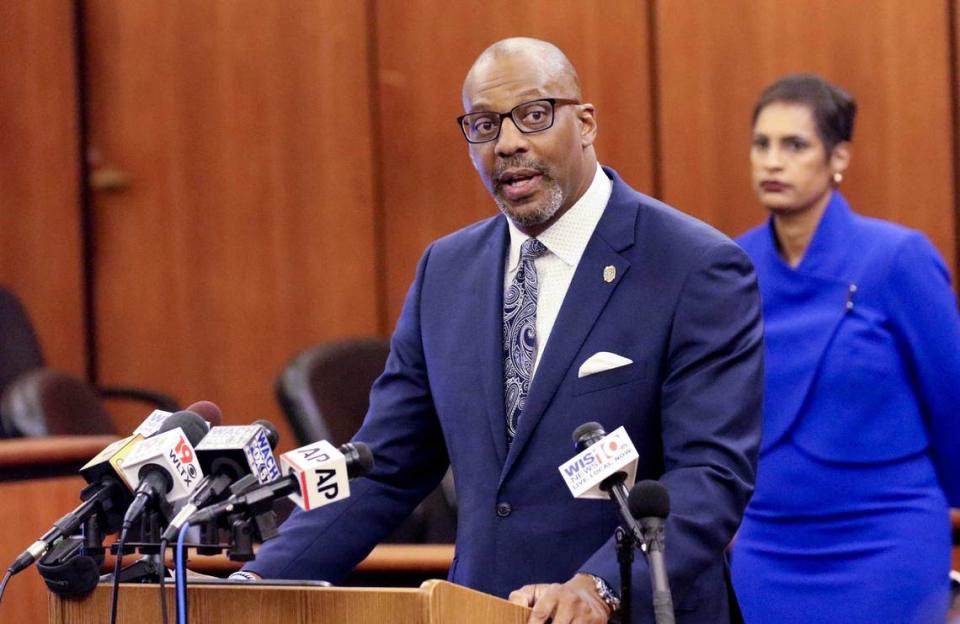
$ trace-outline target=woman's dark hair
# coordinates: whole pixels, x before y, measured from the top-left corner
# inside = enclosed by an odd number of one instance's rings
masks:
[[[789,74],[779,79],[764,90],[759,97],[753,111],[752,123],[755,124],[760,112],[767,106],[773,103],[780,102],[803,104],[810,107],[815,121],[817,134],[824,144],[828,158],[837,143],[852,140],[857,105],[854,99],[842,89],[813,74]]]

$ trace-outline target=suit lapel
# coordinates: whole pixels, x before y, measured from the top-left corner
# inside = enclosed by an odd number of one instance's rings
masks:
[[[627,187],[614,175],[614,188],[607,206],[583,254],[567,292],[531,385],[524,409],[520,417],[516,436],[508,451],[501,475],[501,484],[528,442],[545,413],[580,349],[601,312],[629,269],[630,262],[619,253],[634,243],[637,212],[636,201],[630,201],[626,196]],[[615,277],[609,282],[604,279],[605,268],[613,266]]]
[[[493,444],[500,467],[504,464],[507,453],[504,395],[504,382],[502,320],[504,264],[509,237],[505,218],[501,217],[476,264],[479,268],[477,281],[475,285],[476,305],[471,305],[469,313],[474,316],[473,326],[476,332],[476,340],[471,340],[476,346],[477,370],[481,380],[481,400],[486,412]]]

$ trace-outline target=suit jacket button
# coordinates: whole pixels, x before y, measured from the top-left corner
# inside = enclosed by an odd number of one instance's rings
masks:
[[[512,508],[510,504],[505,502],[497,503],[496,512],[499,517],[504,518],[508,516],[512,513]]]

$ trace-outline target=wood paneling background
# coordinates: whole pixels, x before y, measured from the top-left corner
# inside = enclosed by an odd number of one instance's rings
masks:
[[[365,4],[333,2],[135,2],[105,0],[85,3],[89,140],[104,164],[122,169],[130,178],[129,190],[96,194],[93,205],[96,321],[100,379],[105,382],[154,386],[172,391],[184,404],[206,397],[220,404],[227,422],[240,423],[266,417],[281,425],[282,443],[293,444],[272,397],[272,381],[289,356],[320,340],[378,332],[377,313],[371,122]],[[133,412],[117,429],[125,431],[144,415]]]
[[[398,315],[420,255],[429,242],[498,211],[470,163],[467,146],[454,119],[462,113],[461,86],[466,73],[479,53],[493,42],[506,37],[522,35],[551,40],[564,50],[579,70],[585,98],[596,105],[600,131],[596,149],[601,162],[613,166],[638,189],[650,190],[653,178],[653,157],[649,129],[651,123],[649,86],[647,6],[640,2],[606,3],[602,12],[588,2],[539,0],[521,3],[502,0],[484,3],[480,21],[476,3],[444,3],[431,0],[408,2],[376,2],[375,28],[379,66],[380,162],[383,190],[388,328]]]
[[[71,4],[57,0],[39,0],[35,2],[0,2],[0,283],[13,289],[24,303],[36,327],[49,364],[79,375],[85,375],[84,301],[79,156],[74,10]]]
[[[653,193],[735,235],[765,218],[749,187],[748,160],[751,106],[761,88],[785,71],[816,71],[850,89],[860,104],[853,165],[842,188],[858,210],[923,229],[956,268],[958,106],[959,0],[875,0],[866,11],[858,0],[728,0],[664,0],[487,2],[293,0],[289,2],[84,0],[80,4],[83,55],[76,55],[73,7],[53,0],[0,4],[0,160],[0,281],[11,283],[28,303],[53,364],[81,373],[88,349],[95,349],[98,380],[166,389],[185,403],[207,397],[223,406],[228,423],[267,417],[281,424],[270,386],[285,360],[300,349],[330,338],[390,333],[421,251],[431,240],[497,211],[472,168],[456,124],[463,76],[481,49],[503,36],[526,35],[551,39],[566,51],[580,71],[586,97],[598,107],[598,156],[642,192]],[[130,182],[124,190],[94,192],[89,207],[80,202],[77,76],[83,76],[89,157],[94,168],[122,171]],[[95,344],[85,344],[83,292],[90,287]],[[145,415],[141,411],[118,414],[117,430],[125,431]],[[91,237],[92,253],[85,267],[81,240]]]
[[[951,59],[951,65],[953,88],[953,96],[951,108],[953,112],[952,125],[952,135],[954,143],[954,195],[955,203],[954,222],[955,244],[958,248],[956,261],[953,266],[954,286],[957,291],[957,282],[960,278],[960,0],[952,0],[949,9],[949,15],[953,20],[953,28],[950,34],[952,40],[953,52]],[[960,569],[959,564],[956,569]]]
[[[748,159],[751,109],[762,88],[786,72],[815,72],[844,87],[857,99],[859,109],[853,143],[853,161],[841,188],[858,212],[896,221],[926,232],[952,266],[956,266],[955,227],[957,200],[953,177],[952,106],[956,106],[950,87],[948,10],[944,0],[927,0],[905,3],[894,0],[876,0],[867,4],[854,0],[806,0],[802,2],[739,0],[718,3],[705,0],[659,1],[656,10],[664,199],[735,236],[766,217],[750,189]]]

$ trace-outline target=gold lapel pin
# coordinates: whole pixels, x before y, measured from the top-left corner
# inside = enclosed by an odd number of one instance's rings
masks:
[[[609,265],[604,268],[603,273],[603,278],[606,283],[612,283],[616,277],[616,269],[613,265]]]

